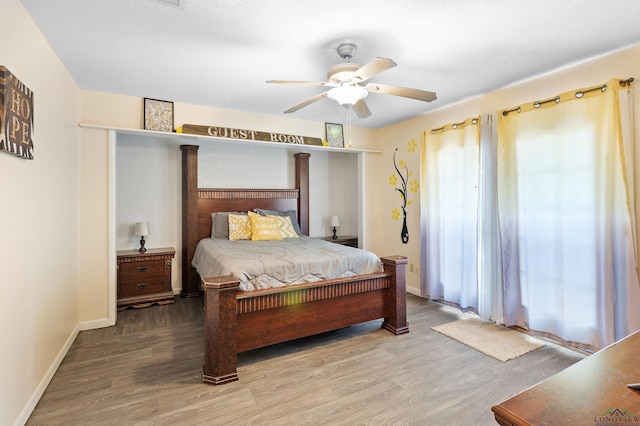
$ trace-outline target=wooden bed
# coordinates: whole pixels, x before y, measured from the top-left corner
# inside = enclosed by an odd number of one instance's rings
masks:
[[[200,277],[191,264],[198,240],[210,237],[212,221],[210,213],[224,211],[246,211],[258,208],[283,211],[297,210],[302,233],[309,235],[309,153],[295,153],[296,172],[294,189],[204,189],[197,186],[198,164],[198,146],[182,144],[182,202],[183,206],[182,297],[199,296],[201,286],[204,290],[205,322],[205,357],[203,369],[203,382],[218,385],[237,380],[237,353],[341,328],[366,321],[383,318],[382,327],[395,334],[403,334],[409,331],[406,315],[406,257],[398,256],[382,257],[384,272],[330,280],[290,287],[243,292],[239,291],[240,282],[234,276]]]

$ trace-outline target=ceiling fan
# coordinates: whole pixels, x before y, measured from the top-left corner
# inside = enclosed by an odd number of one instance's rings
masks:
[[[346,61],[333,66],[327,74],[328,81],[323,82],[280,80],[270,80],[266,83],[298,85],[317,85],[333,88],[314,96],[284,111],[284,113],[292,113],[304,107],[325,97],[335,100],[342,106],[352,106],[359,118],[366,118],[372,114],[363,99],[371,92],[404,97],[427,102],[431,102],[437,98],[435,93],[421,90],[373,83],[368,83],[364,86],[359,85],[381,72],[394,67],[397,65],[393,60],[379,57],[362,66],[356,63],[350,62],[357,50],[357,46],[352,43],[343,43],[337,47],[338,55]]]

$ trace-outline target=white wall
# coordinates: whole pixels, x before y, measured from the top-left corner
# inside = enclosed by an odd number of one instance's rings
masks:
[[[109,301],[110,263],[115,253],[111,253],[109,229],[109,196],[115,193],[114,236],[113,250],[133,248],[137,240],[128,234],[131,224],[143,216],[148,216],[152,228],[161,231],[158,235],[149,235],[147,247],[174,246],[177,252],[172,273],[174,291],[181,289],[180,166],[179,143],[198,143],[200,161],[199,186],[265,187],[268,183],[280,187],[292,187],[294,164],[292,153],[285,149],[224,143],[172,142],[160,138],[156,141],[145,137],[119,135],[115,153],[113,176],[115,189],[110,188],[109,139],[107,130],[83,128],[82,133],[82,180],[92,185],[83,185],[81,206],[83,226],[88,231],[80,238],[83,245],[92,245],[95,249],[81,251],[81,279],[84,284],[80,292],[82,324],[85,328],[108,325],[112,306]],[[344,222],[340,234],[358,235],[357,172],[359,154],[312,151],[310,162],[310,178],[312,189],[310,204],[310,236],[329,235],[328,216],[339,215]],[[183,124],[201,124],[322,137],[324,132],[324,123],[286,118],[277,118],[248,113],[175,103],[174,107],[176,127]],[[87,91],[82,91],[82,124],[142,129],[142,98]],[[362,148],[371,145],[372,130],[353,128],[353,148]],[[149,185],[154,189],[143,196],[148,203],[139,203],[135,198]],[[153,211],[142,205],[162,205],[161,211]],[[263,176],[254,176],[256,169],[268,172]],[[238,163],[243,163],[244,174],[239,173]],[[142,161],[145,169],[139,169]]]
[[[139,238],[133,235],[134,222],[149,221],[150,234],[146,239],[146,248],[175,247],[176,253],[172,275],[173,293],[179,293],[181,286],[181,172],[181,152],[178,144],[148,137],[120,135],[117,142],[116,155],[116,250],[139,248]],[[295,163],[292,151],[276,147],[239,145],[231,141],[227,143],[201,144],[199,151],[199,171],[198,182],[200,187],[257,188],[292,188],[295,184]],[[328,224],[330,215],[339,215],[342,221],[340,228],[341,233],[357,236],[357,154],[313,151],[310,158],[310,236],[330,236]]]
[[[34,92],[34,160],[25,160],[0,152],[0,324],[0,361],[0,425],[24,424],[78,331],[79,247],[80,224],[79,209],[80,155],[80,135],[77,124],[80,113],[80,91],[18,0],[0,0],[0,10],[3,18],[0,27],[0,64],[6,67]]]

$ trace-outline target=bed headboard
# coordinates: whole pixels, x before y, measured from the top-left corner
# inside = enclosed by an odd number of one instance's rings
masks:
[[[181,145],[182,155],[182,286],[181,297],[199,296],[199,275],[191,265],[191,261],[197,244],[202,238],[210,237],[212,224],[211,213],[217,212],[240,211],[246,211],[258,208],[283,211],[290,210],[296,210],[299,223],[302,233],[309,235],[309,153],[295,153],[295,188],[289,189],[244,189],[222,188],[198,188],[197,184],[198,166],[197,152],[199,147],[195,145]]]
[[[209,237],[211,233],[212,221],[211,213],[218,212],[245,212],[258,208],[282,211],[293,210],[297,212],[298,209],[299,189],[243,189],[221,188],[198,188],[198,240]]]

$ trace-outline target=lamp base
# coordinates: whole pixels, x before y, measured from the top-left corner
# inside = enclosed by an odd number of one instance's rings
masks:
[[[336,228],[334,225],[333,230],[333,234],[332,239],[337,239]]]
[[[141,253],[145,253],[147,251],[145,247],[145,243],[144,236],[142,236],[140,242],[141,247],[137,250]]]

